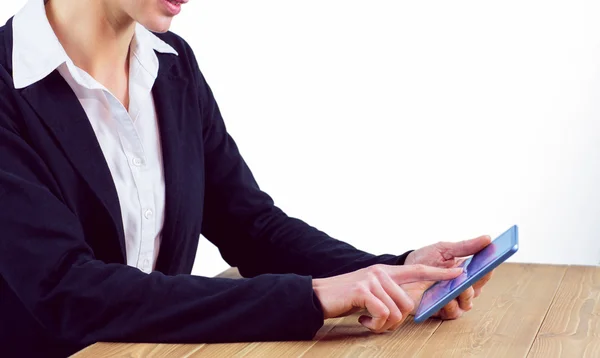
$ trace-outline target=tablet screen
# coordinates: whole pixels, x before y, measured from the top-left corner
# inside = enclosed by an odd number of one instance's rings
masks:
[[[418,310],[417,315],[431,308],[438,302],[451,294],[466,281],[471,279],[495,261],[497,261],[514,248],[516,240],[516,227],[513,227],[500,236],[481,251],[464,261],[461,266],[464,268],[464,272],[459,276],[451,280],[438,282],[428,289],[423,296]]]

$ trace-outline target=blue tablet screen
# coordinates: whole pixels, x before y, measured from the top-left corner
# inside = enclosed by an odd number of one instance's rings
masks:
[[[459,276],[452,280],[438,282],[428,289],[424,294],[417,312],[417,316],[448,296],[457,292],[453,292],[468,280],[472,279],[493,263],[503,259],[508,258],[507,254],[515,250],[517,230],[516,226],[507,231],[496,239],[481,251],[464,261],[461,266],[464,268],[464,272]],[[475,281],[473,280],[472,285]]]

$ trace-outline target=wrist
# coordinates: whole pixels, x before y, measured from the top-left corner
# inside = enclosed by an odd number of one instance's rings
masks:
[[[316,288],[320,287],[322,284],[322,279],[312,279],[312,286],[313,290]]]
[[[318,306],[323,315],[323,319],[325,319],[329,318],[323,305],[320,288],[322,287],[322,279],[312,279],[313,297],[314,295],[315,304],[319,303],[318,304]]]
[[[411,250],[406,252],[400,256],[399,257],[396,263],[396,265],[408,265],[413,264],[414,258],[414,254],[413,256],[414,250]]]

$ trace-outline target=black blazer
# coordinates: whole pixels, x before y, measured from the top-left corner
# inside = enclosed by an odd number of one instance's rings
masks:
[[[158,53],[160,70],[153,89],[163,150],[166,192],[166,210],[162,241],[155,271],[148,275],[125,264],[124,235],[118,198],[110,172],[86,115],[69,86],[56,70],[41,81],[21,90],[14,90],[12,78],[12,19],[0,31],[0,356],[58,356],[70,354],[96,341],[161,342],[221,342],[311,339],[323,323],[323,313],[311,285],[311,277],[324,277],[351,271],[377,263],[402,264],[405,256],[371,255],[332,238],[299,220],[286,216],[258,186],[226,129],[213,95],[198,67],[191,49],[182,39],[171,33],[157,35],[178,51],[179,56]],[[190,276],[200,233],[216,245],[227,262],[249,278],[238,280]]]

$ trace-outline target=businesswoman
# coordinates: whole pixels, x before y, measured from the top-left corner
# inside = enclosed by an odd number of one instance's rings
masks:
[[[187,0],[32,0],[0,29],[0,353],[5,356],[64,356],[96,341],[159,342],[221,342],[311,339],[326,318],[341,316],[362,308],[368,311],[359,322],[375,333],[396,328],[413,310],[428,282],[456,277],[461,270],[454,268],[459,257],[472,254],[489,243],[489,236],[457,243],[440,243],[400,255],[371,255],[332,238],[297,219],[286,216],[258,186],[225,127],[220,111],[188,45],[179,37],[167,31],[171,21]],[[227,262],[237,267],[246,279],[236,280],[190,276],[200,233],[216,245]],[[456,318],[471,307],[473,297],[479,293],[488,276],[438,313],[440,318]]]

